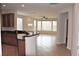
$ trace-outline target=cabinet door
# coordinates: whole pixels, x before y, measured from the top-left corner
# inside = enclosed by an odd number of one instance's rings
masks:
[[[7,22],[5,21],[7,21],[7,17],[6,14],[2,14],[2,27],[6,27],[7,26]]]
[[[10,15],[8,14],[6,14],[7,19],[6,20],[6,27],[10,27]]]
[[[14,27],[14,14],[10,14],[9,17],[10,17],[9,21],[10,19],[10,27]]]
[[[2,44],[2,56],[18,56],[18,53],[17,48],[18,47],[9,45],[5,44]]]
[[[18,43],[19,53],[18,51],[19,55],[20,56],[25,56],[25,41],[22,39],[18,39]]]
[[[14,14],[12,13],[8,13],[10,14],[2,14],[2,27],[14,27]]]

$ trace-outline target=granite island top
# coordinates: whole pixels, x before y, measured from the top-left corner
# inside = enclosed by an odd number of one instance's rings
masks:
[[[41,34],[39,32],[29,31],[25,31],[16,30],[12,31],[1,31],[1,33],[15,33],[17,36],[17,38],[20,37],[20,39],[23,39],[25,37],[30,37],[35,36]],[[20,36],[18,36],[18,35],[19,35]]]

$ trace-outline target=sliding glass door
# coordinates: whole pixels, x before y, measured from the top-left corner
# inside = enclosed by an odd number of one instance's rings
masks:
[[[34,20],[34,32],[35,30],[38,31],[42,31],[40,32],[45,31],[50,31],[57,32],[57,21],[55,20],[50,20],[52,21],[48,20],[41,20],[43,21],[39,20]]]

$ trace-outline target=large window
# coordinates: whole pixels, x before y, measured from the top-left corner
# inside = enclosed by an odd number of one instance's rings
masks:
[[[36,20],[34,20],[34,31],[36,31]]]
[[[41,24],[42,26],[41,21],[38,21],[37,24],[37,30],[40,31],[41,31]]]
[[[38,31],[57,31],[57,21],[52,21],[54,20],[48,21],[49,20],[45,21],[39,21],[41,20],[38,21],[34,20],[34,31],[36,29]]]
[[[53,21],[53,31],[57,31],[57,21]]]
[[[23,30],[23,19],[21,18],[17,18],[17,30]]]
[[[51,21],[42,21],[42,31],[52,31],[52,25],[51,27],[52,23]]]

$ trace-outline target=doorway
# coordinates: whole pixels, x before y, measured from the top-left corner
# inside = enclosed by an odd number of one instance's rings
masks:
[[[68,20],[69,16],[68,18],[68,12],[63,12],[65,13],[61,13],[59,17],[60,17],[60,21],[59,19],[58,24],[61,24],[59,25],[58,26],[59,38],[58,42],[60,42],[60,44],[64,44],[66,48],[67,47],[69,46],[66,44],[70,43],[68,41],[68,22],[69,18]]]
[[[66,21],[66,39],[65,44],[67,48],[68,38],[68,18]]]
[[[2,55],[2,51],[1,40],[1,14],[0,16],[0,57]]]

